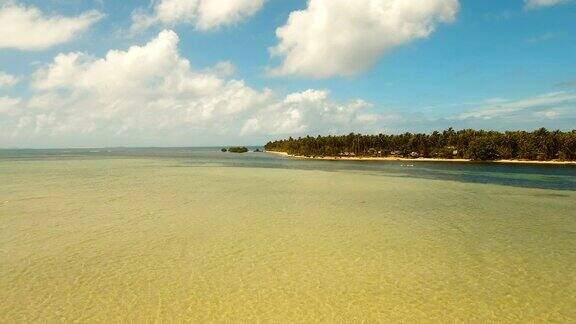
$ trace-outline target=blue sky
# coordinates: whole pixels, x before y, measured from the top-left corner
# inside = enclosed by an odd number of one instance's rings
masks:
[[[182,145],[254,144],[281,137],[325,133],[428,131],[444,128],[532,129],[538,127],[572,129],[576,122],[576,4],[569,1],[433,0],[418,2],[403,0],[328,1],[324,0],[239,0],[236,8],[222,8],[212,4],[214,14],[207,18],[193,3],[219,0],[188,0],[187,4],[162,12],[162,2],[187,2],[183,0],[136,1],[82,0],[1,1],[0,25],[16,25],[20,18],[27,24],[50,24],[56,19],[74,19],[76,32],[65,39],[58,39],[58,26],[54,26],[54,42],[47,44],[5,39],[0,30],[0,146],[51,147],[55,146]],[[151,55],[149,62],[166,67],[159,71],[140,71],[140,66],[126,63],[134,55]],[[70,53],[83,53],[73,60],[74,70],[64,82],[59,74],[64,63],[54,60],[59,55],[71,58]],[[149,78],[136,91],[128,86],[122,93],[100,86],[105,83],[140,81]],[[165,43],[166,51],[154,54],[151,44],[155,39]],[[299,10],[305,13],[300,20],[289,20],[290,14]],[[105,58],[110,50],[121,53],[118,61]],[[120,72],[125,73],[95,82],[100,75]],[[140,46],[145,54],[130,52],[130,46]],[[39,13],[34,20],[25,17],[32,9]],[[21,33],[23,38],[38,26],[30,26]],[[286,28],[285,37],[275,35],[278,28]],[[153,93],[154,104],[142,99]],[[378,15],[366,8],[384,8]],[[272,48],[286,48],[273,56]],[[20,31],[15,27],[8,32],[14,36]],[[171,93],[169,85],[182,91]],[[49,34],[51,26],[41,25]],[[223,99],[219,93],[231,93]],[[184,60],[191,66],[182,68]]]

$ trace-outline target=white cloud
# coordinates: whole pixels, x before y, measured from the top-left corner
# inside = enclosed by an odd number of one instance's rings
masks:
[[[159,134],[180,129],[186,132],[203,129],[209,124],[225,133],[229,124],[252,107],[262,105],[270,96],[269,90],[257,91],[245,85],[243,81],[224,79],[215,73],[195,71],[187,60],[181,57],[178,50],[179,37],[173,31],[164,31],[144,46],[133,46],[126,51],[110,50],[104,58],[96,58],[83,53],[59,54],[50,65],[37,71],[32,84],[37,93],[28,103],[29,108],[35,109],[33,114],[26,116],[21,127],[34,127],[37,133],[41,132],[56,135],[60,133],[78,132],[83,133],[101,132],[112,134],[136,131],[143,131]]]
[[[172,31],[166,30],[143,46],[133,46],[126,50],[111,50],[103,57],[95,57],[82,52],[58,54],[51,63],[41,67],[32,75],[31,89],[32,95],[29,99],[1,98],[0,105],[5,117],[0,119],[0,146],[35,146],[52,145],[65,146],[90,145],[94,146],[143,145],[211,145],[233,140],[241,141],[269,136],[273,134],[334,133],[381,130],[380,126],[388,121],[385,116],[371,113],[371,105],[361,100],[342,102],[331,99],[329,93],[323,90],[310,90],[289,94],[282,98],[267,89],[257,90],[246,85],[244,81],[230,78],[233,68],[231,62],[222,62],[211,68],[195,69],[188,60],[182,57],[178,49],[179,37]]]
[[[561,37],[561,34],[552,32],[546,32],[546,33],[536,36],[528,38],[525,41],[528,43],[539,43],[548,41]]]
[[[557,110],[553,109],[549,110],[546,110],[537,112],[536,115],[536,116],[549,119],[554,119],[558,118],[561,114],[562,113]]]
[[[573,0],[525,0],[525,8],[528,9],[538,9],[540,8],[554,6],[568,3],[572,1]]]
[[[527,125],[558,127],[573,124],[576,104],[576,93],[572,91],[557,92],[515,100],[496,98],[468,106],[476,108],[450,118],[430,118],[423,114],[405,115],[375,112],[371,104],[359,99],[347,101],[336,100],[328,91],[311,89],[282,96],[267,89],[255,89],[232,77],[235,68],[231,62],[221,62],[210,68],[196,68],[178,51],[179,36],[168,29],[144,45],[131,47],[125,50],[111,50],[102,58],[83,53],[64,53],[57,55],[51,63],[39,67],[32,77],[30,99],[0,97],[0,146],[52,146],[209,145],[233,142],[245,144],[263,142],[273,136],[281,137],[314,134],[341,134],[351,132],[371,133],[389,131],[442,128],[456,124],[474,127],[489,127]]]
[[[229,77],[235,74],[236,72],[236,66],[231,62],[227,61],[223,61],[216,64],[211,70],[213,72],[217,75],[218,75],[222,77]]]
[[[9,97],[3,96],[5,97],[0,97],[0,114],[12,114],[16,113],[22,101],[20,98],[15,98]]]
[[[49,16],[43,13],[37,7],[20,5],[13,1],[0,1],[0,49],[5,48],[23,50],[40,50],[69,41],[88,29],[92,25],[101,19],[103,15],[97,11],[89,11],[75,17],[53,16]]]
[[[242,135],[266,135],[270,134],[277,135],[289,135],[331,133],[340,133],[352,131],[379,129],[382,125],[377,123],[387,121],[383,115],[371,114],[365,111],[372,106],[361,100],[341,103],[330,100],[328,91],[310,89],[303,92],[292,93],[286,96],[284,100],[266,107],[247,120],[242,129]]]
[[[166,26],[173,26],[180,23],[192,24],[199,30],[209,30],[236,23],[254,14],[261,9],[265,0],[228,0],[224,1],[220,0],[160,0],[155,3],[152,13],[148,13],[140,9],[134,13],[132,19],[133,21],[132,30],[135,31],[147,28],[155,24],[160,24]]]
[[[271,70],[272,75],[299,75],[320,78],[339,75],[344,76],[354,75],[372,66],[382,55],[396,47],[417,39],[425,38],[435,31],[438,24],[454,22],[459,9],[459,0],[437,0],[417,1],[395,0],[309,0],[306,10],[291,12],[287,23],[275,31],[280,43],[270,51],[273,55],[281,57],[283,61],[279,67]]]
[[[576,93],[572,92],[553,92],[550,93],[518,100],[513,100],[495,99],[487,101],[479,107],[469,112],[463,113],[453,118],[455,120],[488,120],[512,118],[512,119],[520,117],[522,118],[540,116],[538,117],[554,118],[558,116],[559,112],[558,108],[565,108],[569,106],[573,107],[576,103]]]
[[[392,113],[376,113],[370,104],[362,100],[339,101],[333,98],[328,91],[311,89],[280,96],[267,89],[257,90],[246,85],[243,81],[230,78],[233,66],[230,62],[220,63],[211,68],[195,69],[179,52],[177,34],[171,31],[162,31],[156,38],[141,46],[133,46],[126,50],[111,50],[103,57],[96,57],[83,53],[58,54],[52,63],[39,68],[32,78],[31,99],[0,97],[0,146],[45,146],[192,145],[209,145],[231,142],[248,144],[268,140],[272,136],[281,137],[314,134],[341,134],[351,132],[370,133],[418,129],[422,131],[448,127],[456,123],[472,127],[514,127],[522,125],[558,127],[573,124],[576,102],[576,93],[572,91],[557,92],[516,100],[498,98],[468,105],[476,108],[451,118],[431,118],[421,114],[403,116]]]
[[[4,88],[11,87],[18,83],[20,79],[15,76],[8,74],[4,72],[0,71],[0,88]]]

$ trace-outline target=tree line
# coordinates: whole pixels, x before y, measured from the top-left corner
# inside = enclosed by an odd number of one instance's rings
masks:
[[[446,158],[450,159],[457,158],[484,161],[489,160],[512,159],[545,161],[554,160],[576,160],[576,130],[568,131],[552,131],[542,128],[531,132],[523,131],[509,131],[503,132],[467,129],[455,131],[452,127],[441,132],[435,131],[430,134],[414,133],[407,133],[396,135],[379,134],[375,135],[364,135],[352,133],[339,136],[326,136],[291,138],[266,143],[265,150],[283,152],[294,155],[310,157],[335,157],[339,156],[384,157],[390,156],[405,157]]]
[[[226,148],[222,148],[221,150],[222,152],[239,153],[245,153],[249,152],[248,148],[244,147],[231,147],[227,149]]]

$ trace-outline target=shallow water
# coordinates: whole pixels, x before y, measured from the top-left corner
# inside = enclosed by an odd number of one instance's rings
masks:
[[[221,155],[208,151],[163,154],[151,149],[151,153],[35,154],[18,156],[4,153],[0,165],[0,322],[59,321],[103,322],[212,321],[381,322],[385,321],[422,322],[545,322],[574,322],[576,318],[576,204],[573,169],[482,165],[460,166],[430,164],[407,169],[396,163],[387,164],[296,161],[264,155]],[[563,184],[559,190],[549,189],[558,178]],[[420,168],[433,171],[411,171]]]
[[[0,161],[27,161],[36,160],[41,161],[50,160],[130,158],[147,159],[167,159],[176,160],[189,166],[196,166],[287,169],[327,171],[334,172],[344,171],[349,172],[361,172],[394,177],[408,177],[456,181],[462,182],[495,184],[510,186],[564,190],[576,190],[576,165],[553,165],[482,163],[431,162],[381,161],[333,161],[301,160],[282,157],[272,154],[257,153],[239,154],[221,153],[219,148],[108,148],[106,149],[64,149],[42,150],[0,150]],[[183,166],[179,164],[174,166]]]

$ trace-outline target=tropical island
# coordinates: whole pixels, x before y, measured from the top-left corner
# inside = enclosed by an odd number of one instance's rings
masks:
[[[347,135],[291,138],[266,143],[266,152],[277,153],[304,158],[340,160],[340,159],[355,160],[371,159],[376,160],[403,160],[407,159],[449,161],[493,161],[516,162],[569,163],[576,163],[576,130],[568,131],[552,131],[542,128],[531,132],[523,131],[509,131],[503,132],[467,129],[455,131],[452,127],[441,132],[435,131],[429,134],[415,133],[407,133],[396,135],[379,134],[375,135],[364,135],[351,133]]]
[[[244,147],[231,147],[227,149],[224,148],[223,147],[222,152],[227,152],[225,151],[232,153],[245,153],[249,152],[248,148]]]

